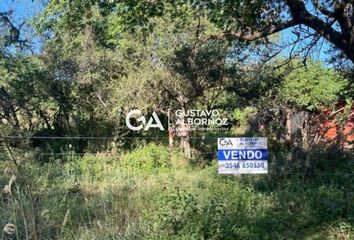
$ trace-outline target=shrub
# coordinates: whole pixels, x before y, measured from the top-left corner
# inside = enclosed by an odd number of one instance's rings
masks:
[[[122,165],[133,171],[151,172],[166,171],[172,167],[179,168],[188,166],[187,160],[182,154],[181,152],[175,150],[171,150],[167,147],[162,145],[158,145],[154,143],[150,143],[150,144],[138,146],[136,149],[124,155],[122,159]]]

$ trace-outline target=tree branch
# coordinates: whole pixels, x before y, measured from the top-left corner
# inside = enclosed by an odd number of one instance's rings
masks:
[[[354,62],[354,56],[349,47],[349,43],[348,43],[346,38],[339,32],[333,29],[330,23],[326,23],[319,18],[315,16],[308,12],[303,1],[299,0],[287,0],[286,2],[290,10],[292,17],[300,23],[306,25],[314,30],[323,37],[333,44],[339,49],[345,53],[352,62]]]
[[[268,36],[286,29],[294,26],[299,25],[298,24],[297,20],[290,20],[288,21],[283,23],[279,23],[270,27],[266,28],[262,30],[253,30],[249,27],[246,28],[246,30],[242,31],[235,32],[231,31],[225,32],[217,35],[213,35],[209,38],[213,39],[234,38],[242,39],[248,41],[252,41]]]
[[[262,29],[256,30],[249,27],[244,27],[241,21],[241,28],[237,31],[228,31],[218,34],[210,36],[210,39],[223,39],[227,38],[232,39],[242,39],[246,41],[254,41],[258,39],[263,38],[286,29],[299,25],[305,25],[327,40],[344,53],[349,60],[354,63],[354,14],[350,12],[353,7],[351,2],[344,2],[334,1],[333,4],[334,10],[330,11],[320,4],[320,0],[311,0],[317,11],[319,11],[327,17],[333,20],[327,22],[319,17],[310,13],[307,9],[304,0],[284,0],[285,4],[289,9],[292,20],[281,22],[274,21],[274,19],[269,19],[274,22],[268,26]],[[335,20],[340,24],[340,31],[338,31],[332,27]]]
[[[348,4],[346,3],[341,3],[335,2],[334,7],[334,13],[333,17],[337,20],[341,28],[341,30],[344,34],[344,32],[348,32],[352,25],[350,17],[346,15],[345,10]]]
[[[329,17],[332,17],[334,13],[328,10],[321,5],[318,0],[311,0],[311,1],[315,8],[323,14]]]
[[[20,27],[15,27],[15,26],[9,18],[9,14],[10,16],[12,12],[11,11],[9,12],[0,12],[0,23],[7,26],[9,30],[9,32],[8,36],[4,36],[7,38],[7,45],[10,45],[14,43],[18,43],[22,45],[20,46],[24,46],[25,45],[27,41],[20,38],[20,29],[23,25],[24,23],[21,24]]]

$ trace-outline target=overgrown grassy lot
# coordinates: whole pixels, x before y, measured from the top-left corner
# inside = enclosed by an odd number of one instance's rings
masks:
[[[202,168],[198,165],[193,165],[177,151],[170,152],[164,145],[148,144],[120,156],[94,155],[87,155],[80,157],[72,155],[47,163],[37,163],[28,154],[21,159],[22,167],[17,167],[7,158],[1,159],[0,189],[12,182],[11,186],[4,190],[0,202],[0,226],[6,230],[2,233],[4,239],[273,239],[354,239],[354,199],[353,162],[348,154],[334,163],[335,167],[325,169],[320,166],[334,166],[328,163],[333,156],[339,157],[338,153],[315,154],[320,159],[316,162],[314,170],[306,174],[295,168],[296,164],[288,163],[288,168],[279,168],[275,172],[276,157],[272,157],[269,175],[247,175],[240,176],[218,175],[215,160]],[[278,157],[285,159],[284,154]]]

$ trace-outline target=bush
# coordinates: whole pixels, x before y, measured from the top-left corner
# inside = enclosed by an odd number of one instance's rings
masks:
[[[172,168],[184,168],[188,166],[188,161],[181,152],[175,150],[171,150],[167,147],[162,145],[158,145],[154,143],[139,146],[134,150],[122,156],[122,165],[132,171],[152,172],[165,171]]]

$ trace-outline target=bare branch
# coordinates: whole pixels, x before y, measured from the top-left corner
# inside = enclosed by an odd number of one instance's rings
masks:
[[[315,16],[308,12],[303,1],[299,0],[286,0],[286,3],[288,6],[293,19],[297,20],[298,23],[306,25],[314,30],[323,37],[333,44],[339,49],[354,63],[354,55],[352,51],[352,47],[349,46],[348,40],[345,35],[339,32],[332,28],[332,24],[324,22],[323,20],[316,16]]]
[[[323,14],[329,17],[332,17],[334,13],[328,10],[320,4],[318,0],[311,0],[311,1],[315,8],[321,12]]]
[[[13,13],[11,12],[0,12],[0,23],[1,23],[9,28],[9,33],[7,37],[7,45],[10,45],[15,43],[19,43],[22,47],[26,45],[27,41],[20,38],[20,29],[24,24],[23,22],[19,27],[15,27],[15,26],[9,18],[9,14],[10,15]]]

